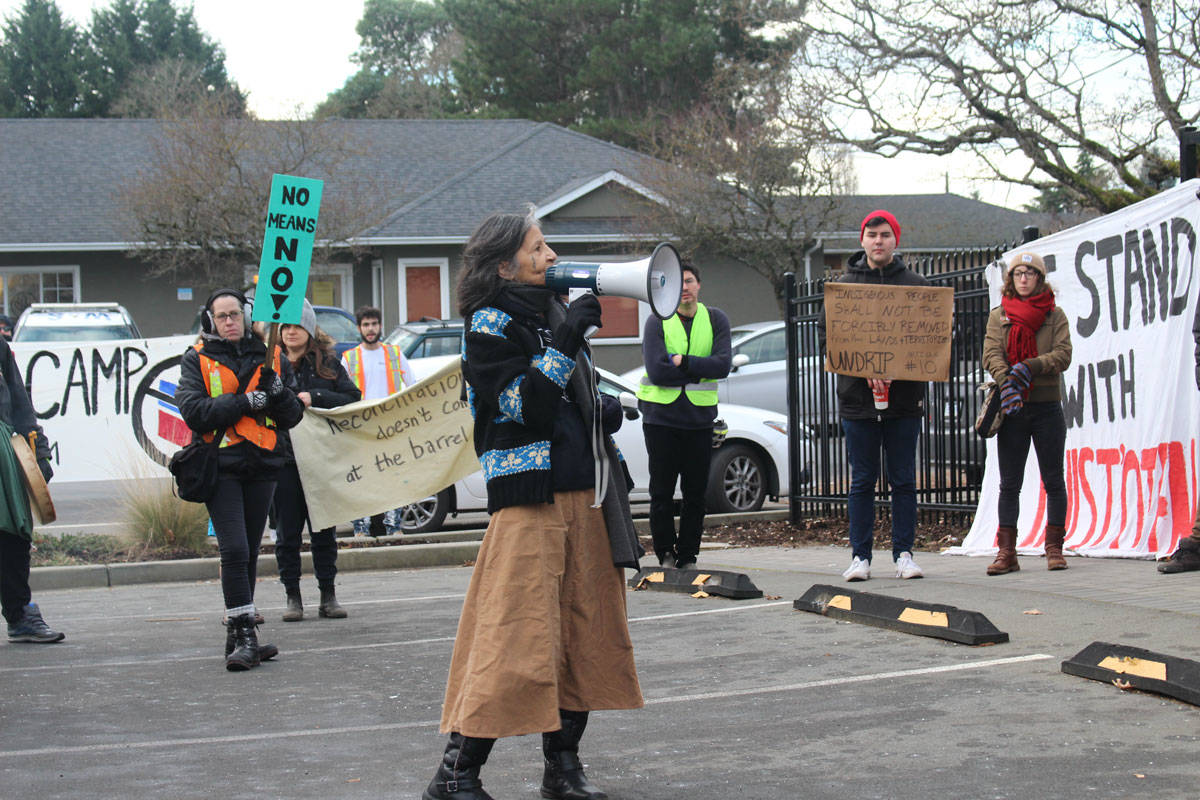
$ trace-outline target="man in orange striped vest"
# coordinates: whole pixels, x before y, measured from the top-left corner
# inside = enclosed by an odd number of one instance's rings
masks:
[[[400,348],[381,341],[381,312],[377,307],[363,306],[356,311],[356,321],[362,342],[359,346],[345,352],[342,357],[343,366],[361,392],[364,400],[385,398],[416,382],[410,365]],[[401,509],[394,509],[383,514],[383,522],[387,536],[401,533]],[[353,520],[355,536],[365,536],[369,533],[370,517]]]

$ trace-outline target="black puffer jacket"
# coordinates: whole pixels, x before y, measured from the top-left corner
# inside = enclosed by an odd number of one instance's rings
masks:
[[[254,479],[271,480],[289,458],[290,446],[283,432],[295,426],[303,415],[303,406],[295,394],[295,381],[288,361],[282,358],[280,376],[288,389],[269,403],[265,415],[274,421],[279,433],[274,450],[267,451],[245,441],[219,450],[219,471],[224,474]],[[200,364],[199,353],[190,346],[182,357],[179,383],[175,396],[176,404],[184,420],[193,432],[193,440],[201,438],[202,434],[231,427],[242,417],[251,415],[249,400],[245,393],[210,396]],[[253,372],[262,366],[266,352],[265,344],[257,338],[246,337],[234,343],[205,334],[203,341],[204,354],[232,370],[240,381],[246,381]]]
[[[924,415],[925,382],[893,381],[890,386],[888,408],[882,411],[875,408],[872,394],[866,379],[838,374],[836,381],[840,417],[844,419],[873,419],[919,417]],[[869,283],[889,285],[910,285],[929,286],[929,281],[906,266],[900,256],[894,256],[890,264],[880,270],[873,269],[868,264],[865,251],[860,250],[851,257],[846,274],[837,282],[846,283]],[[825,348],[825,316],[823,311],[817,327],[822,354]]]
[[[308,392],[312,399],[312,407],[324,409],[337,407],[361,400],[361,392],[348,375],[340,360],[332,356],[326,357],[324,363],[326,368],[334,374],[334,378],[324,378],[316,372],[315,355],[308,354],[294,367],[295,389],[297,393]],[[292,457],[290,436],[286,436],[288,458]]]

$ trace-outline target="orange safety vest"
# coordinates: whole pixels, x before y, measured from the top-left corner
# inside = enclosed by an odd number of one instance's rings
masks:
[[[388,386],[387,392],[390,396],[411,383],[410,376],[406,375],[403,369],[402,350],[396,345],[382,344],[385,355]],[[344,357],[347,363],[347,370],[357,387],[365,394],[365,368],[361,352],[364,345],[360,345],[345,352]]]
[[[277,440],[276,425],[269,417],[242,416],[232,427],[227,429],[219,447],[225,447],[248,441],[265,450],[271,451],[275,449]],[[202,344],[197,343],[194,347],[199,355],[201,370],[206,379],[210,397],[217,397],[224,394],[231,394],[237,391],[239,383],[237,376],[231,369],[203,353]],[[246,394],[257,389],[261,373],[256,370],[245,390]],[[281,357],[277,348],[273,358],[272,368],[279,374]],[[211,443],[216,432],[203,434],[203,440]]]

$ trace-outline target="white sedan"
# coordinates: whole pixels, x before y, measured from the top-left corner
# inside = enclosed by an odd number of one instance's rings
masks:
[[[728,434],[713,455],[706,505],[710,513],[757,511],[768,497],[775,499],[788,494],[787,419],[783,415],[761,409],[722,403],[718,413],[728,426]],[[485,511],[487,502],[485,482],[481,470],[434,495],[404,508],[401,525],[406,533],[423,533],[440,529],[446,516],[462,512]],[[626,419],[614,438],[626,462],[635,485],[630,494],[631,501],[649,501],[648,458],[643,437],[640,416],[632,405],[634,389],[628,382],[600,368],[598,385],[601,392],[624,400]],[[428,374],[446,362],[447,356],[410,361],[417,376]]]

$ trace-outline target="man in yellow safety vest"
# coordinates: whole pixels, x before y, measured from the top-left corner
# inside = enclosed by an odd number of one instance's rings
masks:
[[[351,379],[361,391],[364,400],[387,397],[416,382],[410,365],[399,346],[382,343],[381,312],[377,307],[363,306],[356,311],[356,323],[363,343],[343,354],[342,363]],[[397,508],[383,514],[383,522],[387,536],[401,533],[401,509]],[[370,528],[370,517],[353,520],[355,536],[367,536]]]
[[[730,323],[724,312],[698,302],[701,283],[698,269],[684,261],[681,301],[676,314],[664,321],[652,316],[647,319],[643,332],[642,352],[646,370],[637,391],[649,461],[650,483],[650,523],[654,549],[661,565],[669,567],[693,568],[700,547],[713,439],[713,424],[717,415],[717,381],[727,376],[731,367]],[[678,536],[675,530],[673,500],[677,479],[680,484],[682,496]]]

